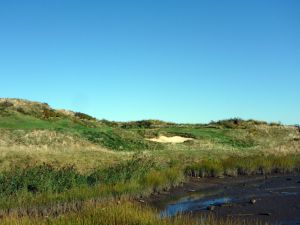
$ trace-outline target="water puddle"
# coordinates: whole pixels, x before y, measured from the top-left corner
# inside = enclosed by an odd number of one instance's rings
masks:
[[[299,193],[295,192],[281,192],[282,195],[287,196],[291,196],[296,195]]]
[[[160,213],[161,217],[170,217],[174,216],[179,213],[185,213],[193,211],[203,210],[208,208],[210,206],[216,206],[232,202],[232,199],[228,197],[224,197],[218,198],[208,199],[188,197],[189,198],[183,198],[180,200],[174,203],[167,205],[165,209]]]

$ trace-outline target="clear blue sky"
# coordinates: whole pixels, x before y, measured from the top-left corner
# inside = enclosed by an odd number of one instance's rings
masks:
[[[224,1],[206,0],[159,0],[113,1],[54,0],[48,1],[34,0],[2,0],[0,4],[0,97],[14,97],[46,102],[56,108],[64,108],[87,113],[99,118],[122,121],[145,119],[157,119],[180,122],[205,122],[232,117],[251,118],[270,121],[280,121],[287,124],[300,124],[300,0],[228,0]]]

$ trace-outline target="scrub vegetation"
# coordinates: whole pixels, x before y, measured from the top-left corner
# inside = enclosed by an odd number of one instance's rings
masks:
[[[300,172],[300,157],[298,153],[300,145],[300,134],[298,126],[285,126],[278,123],[269,123],[252,120],[233,119],[203,124],[177,124],[153,120],[122,123],[99,120],[83,113],[52,109],[48,104],[16,99],[0,99],[0,210],[1,224],[167,224],[241,224],[243,221],[221,221],[215,218],[205,218],[199,222],[187,215],[179,215],[173,218],[160,219],[155,211],[134,200],[178,186],[191,177],[212,177]],[[171,137],[178,136],[190,139],[182,143],[159,143],[148,140],[161,136]]]

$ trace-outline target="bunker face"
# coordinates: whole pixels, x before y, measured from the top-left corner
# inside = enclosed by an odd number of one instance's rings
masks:
[[[166,136],[161,136],[157,138],[147,139],[147,140],[160,143],[175,143],[173,144],[179,143],[183,143],[187,141],[194,140],[193,138],[187,138],[179,136],[168,137]]]

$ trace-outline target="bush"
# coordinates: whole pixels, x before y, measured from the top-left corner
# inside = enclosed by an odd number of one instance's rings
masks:
[[[78,117],[79,119],[86,120],[95,120],[95,118],[89,115],[83,113],[77,112],[75,113],[75,117]]]
[[[28,114],[22,107],[18,107],[17,106],[16,111],[22,114],[27,115]]]
[[[245,121],[239,118],[235,118],[226,120],[221,120],[215,123],[218,125],[220,125],[226,128],[233,129],[241,125],[243,125],[243,124]]]
[[[51,109],[45,108],[43,111],[43,118],[46,119],[52,118],[59,117],[59,114],[55,112],[55,111]]]
[[[141,128],[148,129],[152,127],[152,122],[148,120],[144,120],[140,121],[130,122],[122,124],[121,128],[127,129],[134,128]]]

